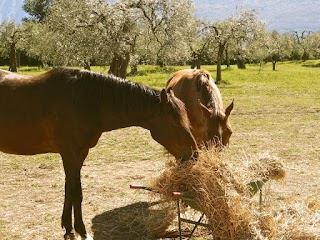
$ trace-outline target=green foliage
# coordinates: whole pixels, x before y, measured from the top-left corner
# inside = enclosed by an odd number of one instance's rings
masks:
[[[47,11],[48,8],[52,1],[53,0],[25,0],[23,6],[24,11],[30,15],[31,17],[31,19],[27,19],[32,21],[41,22],[45,18]]]

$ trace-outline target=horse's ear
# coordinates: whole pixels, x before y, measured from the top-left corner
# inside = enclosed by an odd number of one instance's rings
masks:
[[[234,104],[234,100],[233,100],[230,105],[226,108],[225,113],[227,119],[230,115],[232,110],[233,110]]]
[[[165,89],[164,88],[161,92],[161,96],[160,94],[161,99],[161,103],[166,104],[170,101],[169,100],[167,93]]]
[[[203,105],[199,99],[198,100],[199,106],[203,114],[208,118],[211,116],[211,112],[204,104]]]

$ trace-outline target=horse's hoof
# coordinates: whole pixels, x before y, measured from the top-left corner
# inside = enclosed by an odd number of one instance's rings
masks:
[[[88,233],[86,237],[81,237],[81,240],[93,240],[93,239]]]
[[[76,236],[78,237],[77,240],[93,240],[93,239],[88,233],[84,236],[80,236],[76,231]]]
[[[70,233],[72,234],[68,234],[64,236],[64,240],[93,240],[93,238],[88,234],[85,235],[87,236],[81,236],[77,233]]]
[[[85,235],[87,236],[81,236],[77,234],[78,237],[77,240],[93,240],[93,238],[88,234]]]
[[[80,236],[76,234],[72,233],[68,234],[67,233],[64,237],[64,240],[81,240],[81,238],[79,238]]]

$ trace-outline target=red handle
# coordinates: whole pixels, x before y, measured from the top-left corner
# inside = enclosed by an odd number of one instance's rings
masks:
[[[174,192],[172,193],[173,197],[178,198],[182,198],[183,194],[184,193],[178,192]]]
[[[142,189],[146,187],[140,184],[130,184],[130,188],[133,189]]]

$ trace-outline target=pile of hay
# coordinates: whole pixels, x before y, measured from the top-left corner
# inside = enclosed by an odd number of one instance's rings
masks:
[[[257,180],[280,179],[284,177],[285,172],[282,164],[275,160],[263,159],[254,164],[251,164],[246,173],[237,169],[233,169],[220,158],[216,152],[212,151],[204,151],[196,162],[191,162],[180,165],[171,163],[160,176],[151,183],[152,187],[161,194],[163,198],[170,199],[173,192],[180,192],[187,193],[194,197],[200,205],[201,210],[205,215],[208,221],[214,239],[226,239],[230,240],[235,239],[239,240],[244,239],[267,239],[275,234],[275,221],[271,215],[258,213],[250,195],[250,189],[247,184],[252,180]],[[248,176],[252,179],[244,179],[244,176]]]

